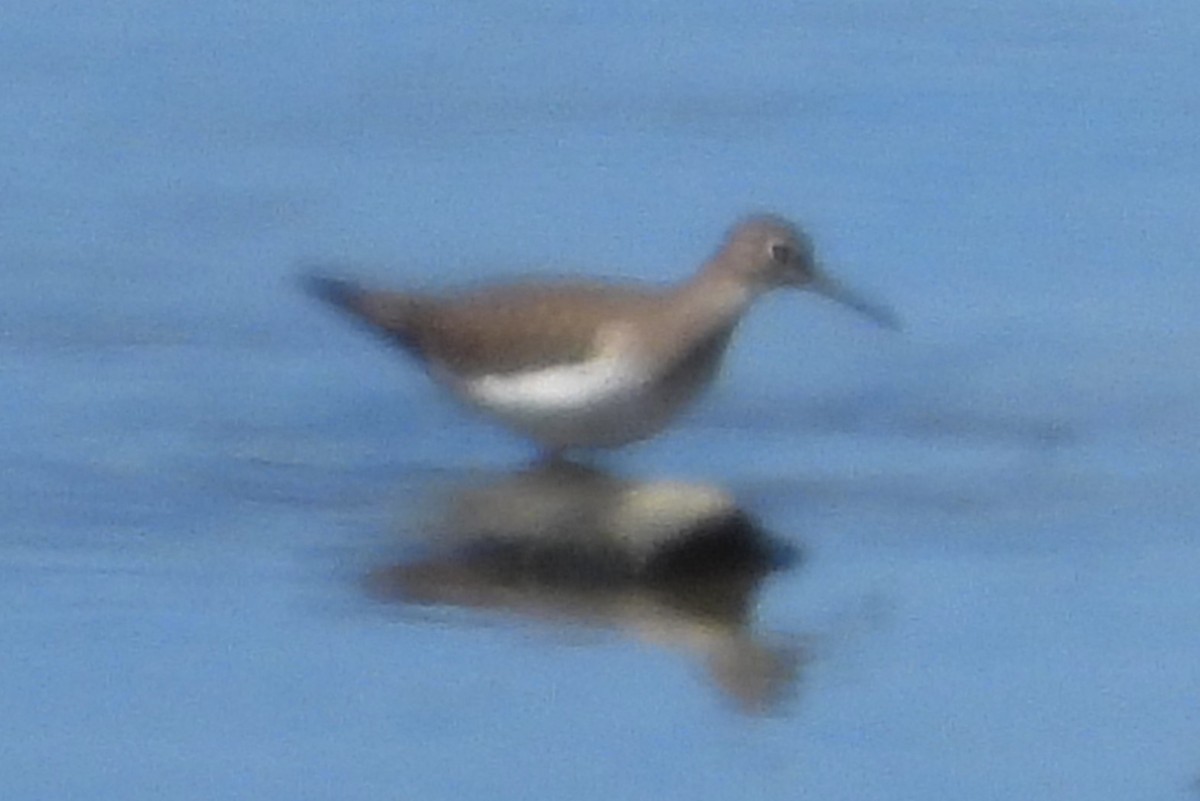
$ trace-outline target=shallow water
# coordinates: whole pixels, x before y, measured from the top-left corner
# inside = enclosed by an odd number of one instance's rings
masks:
[[[1123,8],[1083,1],[968,9],[947,3],[611,5],[596,11],[518,3],[450,9],[216,3],[192,10],[142,2],[68,8],[9,2],[0,25],[0,72],[10,93],[0,127],[0,358],[5,382],[0,493],[0,783],[5,797],[540,798],[1194,798],[1200,773],[1197,670],[1200,563],[1197,445],[1200,158],[1195,142],[1197,15],[1190,4],[1162,2]],[[419,605],[380,589],[379,579],[413,564],[412,535],[427,533],[440,492],[527,465],[528,447],[463,415],[402,360],[303,298],[293,280],[303,265],[322,263],[396,285],[446,286],[510,273],[591,271],[659,281],[686,273],[738,214],[765,207],[805,221],[835,271],[901,310],[907,330],[891,336],[811,297],[773,297],[741,329],[721,384],[695,413],[662,438],[599,460],[616,476],[717,485],[800,558],[754,583],[738,626],[663,593],[523,594],[462,606]],[[728,653],[781,654],[771,704],[746,706],[729,685]]]

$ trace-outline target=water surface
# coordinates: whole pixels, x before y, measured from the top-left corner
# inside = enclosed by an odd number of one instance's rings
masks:
[[[6,444],[0,451],[0,687],[0,782],[6,798],[938,798],[1193,798],[1200,767],[1196,708],[1200,563],[1197,444],[1200,164],[1195,139],[1198,16],[1189,3],[1109,4],[1078,1],[969,8],[938,2],[608,4],[595,10],[527,3],[430,7],[118,3],[102,7],[8,3],[0,30],[0,72],[9,91],[0,130],[0,336]],[[577,596],[520,596],[524,605],[414,605],[372,582],[412,563],[412,535],[427,530],[430,498],[447,487],[527,466],[529,448],[466,417],[398,357],[311,304],[294,287],[299,263],[326,262],[395,285],[444,286],[514,273],[589,271],[660,281],[687,273],[738,214],[766,208],[803,220],[834,270],[900,309],[907,331],[889,336],[812,297],[773,297],[741,329],[720,387],[668,436],[601,460],[617,476],[719,486],[801,558],[755,583],[739,627],[724,627],[660,592],[589,596],[581,620]],[[713,670],[714,644],[745,630],[789,658],[777,701],[749,709]]]

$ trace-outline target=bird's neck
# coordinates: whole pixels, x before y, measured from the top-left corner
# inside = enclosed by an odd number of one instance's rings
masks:
[[[709,320],[715,326],[726,326],[735,324],[748,309],[759,293],[739,278],[719,269],[703,269],[694,276],[677,287],[674,291],[676,305],[686,315]]]
[[[652,351],[665,349],[683,354],[718,341],[725,343],[756,295],[742,284],[723,275],[704,272],[667,291],[666,303],[646,323],[651,334],[646,344]]]

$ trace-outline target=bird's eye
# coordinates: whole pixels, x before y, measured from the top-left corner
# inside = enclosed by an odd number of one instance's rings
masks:
[[[780,243],[776,243],[772,245],[770,250],[772,259],[776,262],[782,264],[788,263],[792,258],[792,248],[785,244]]]

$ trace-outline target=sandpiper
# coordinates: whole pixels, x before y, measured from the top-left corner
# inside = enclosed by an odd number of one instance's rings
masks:
[[[493,286],[459,294],[439,296],[368,289],[331,277],[308,277],[310,291],[360,320],[417,359],[431,376],[462,400],[555,454],[569,448],[611,448],[654,436],[713,381],[735,327],[757,297],[784,286],[807,289],[856,309],[888,328],[898,325],[891,311],[856,294],[820,269],[809,238],[797,227],[778,216],[763,215],[746,218],[733,227],[715,254],[689,280],[656,289],[594,282],[531,282]]]

